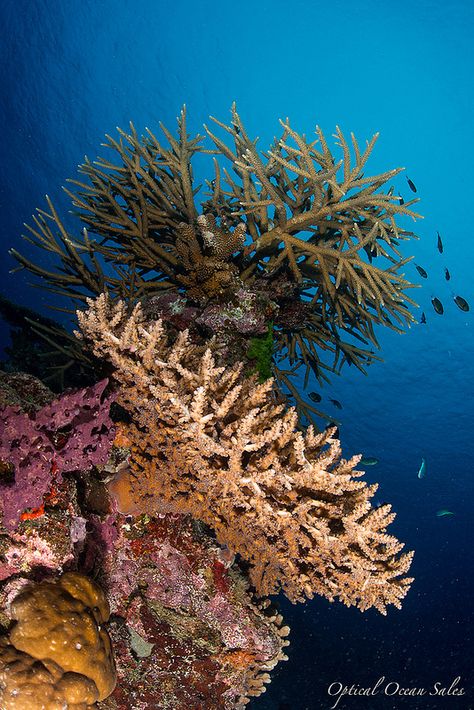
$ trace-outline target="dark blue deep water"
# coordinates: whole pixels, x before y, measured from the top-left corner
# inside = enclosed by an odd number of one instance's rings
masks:
[[[250,133],[267,145],[279,131],[278,118],[289,116],[295,129],[310,134],[317,122],[329,136],[336,124],[362,141],[381,131],[369,168],[371,174],[404,165],[422,200],[418,208],[426,217],[412,227],[421,238],[405,247],[428,272],[428,280],[420,279],[412,263],[406,267],[407,278],[424,285],[414,295],[427,319],[426,325],[415,324],[406,335],[379,332],[384,362],[371,365],[367,378],[349,367],[322,392],[344,404],[337,414],[345,452],[377,457],[379,464],[367,469],[367,479],[380,482],[379,499],[392,502],[398,517],[391,530],[416,552],[412,569],[416,580],[400,611],[391,608],[386,618],[373,611],[362,613],[318,598],[302,607],[280,602],[292,631],[289,662],[278,667],[266,694],[252,705],[257,710],[312,710],[334,706],[327,690],[333,683],[371,687],[383,676],[391,688],[431,688],[435,683],[448,687],[459,675],[464,697],[378,695],[343,698],[336,707],[346,710],[467,710],[473,707],[473,594],[474,564],[473,516],[474,312],[460,312],[452,297],[460,294],[474,307],[473,139],[474,5],[466,0],[409,2],[320,0],[212,2],[208,0],[4,0],[0,3],[1,55],[0,150],[1,292],[13,300],[46,313],[47,295],[29,287],[23,273],[9,274],[15,263],[6,254],[8,247],[21,245],[22,226],[49,193],[63,214],[67,204],[59,189],[85,156],[97,156],[104,134],[133,120],[139,131],[160,121],[172,129],[183,102],[188,108],[190,133],[197,131],[210,114],[227,121],[233,99]],[[430,303],[434,295],[444,303],[444,316],[436,315]],[[443,235],[445,249],[441,256],[436,249],[436,230]],[[423,456],[429,470],[422,481],[416,477]],[[405,176],[397,177],[396,189],[409,194]],[[438,518],[435,511],[447,508],[455,515]],[[451,271],[451,282],[444,280],[444,267]]]

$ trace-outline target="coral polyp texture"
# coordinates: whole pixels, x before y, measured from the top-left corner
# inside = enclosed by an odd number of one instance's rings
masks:
[[[0,645],[0,705],[5,710],[57,710],[65,707],[78,710],[95,707],[94,703],[107,697],[115,688],[116,676],[110,640],[102,625],[109,620],[109,605],[103,593],[96,583],[81,574],[70,572],[65,574],[56,582],[43,582],[26,586],[15,598],[10,605],[10,615],[14,623]]]
[[[370,177],[367,167],[378,133],[362,147],[352,133],[349,140],[337,127],[333,150],[319,126],[314,141],[292,129],[288,119],[281,122],[282,134],[269,149],[260,151],[233,105],[229,125],[213,118],[217,133],[205,126],[206,136],[189,137],[185,109],[180,113],[176,138],[160,123],[167,145],[148,129],[141,138],[131,123],[129,133],[119,129],[118,137],[107,136],[108,157],[86,162],[79,168],[83,179],[69,181],[74,188],[66,191],[85,229],[77,235],[68,232],[49,197],[46,209],[39,209],[25,239],[56,257],[58,269],[47,268],[12,249],[11,254],[53,292],[84,303],[86,297],[106,292],[129,301],[165,295],[196,313],[191,327],[204,338],[225,331],[226,318],[196,317],[210,307],[236,313],[243,296],[265,303],[266,324],[273,323],[274,374],[281,385],[288,388],[305,414],[320,413],[310,402],[304,402],[292,379],[293,371],[278,366],[278,357],[288,357],[292,369],[304,366],[306,380],[312,371],[321,383],[346,363],[362,370],[376,358],[378,324],[402,332],[414,319],[408,308],[413,302],[406,292],[413,287],[401,271],[410,259],[402,254],[401,243],[415,236],[397,223],[401,217],[419,217],[411,208],[416,199],[402,202],[389,184],[402,169],[393,169]],[[213,154],[212,179],[206,180],[208,190],[202,196],[193,178],[192,160],[200,154]],[[80,352],[65,340],[62,354],[80,359]],[[239,328],[224,335],[239,351]]]
[[[212,526],[220,542],[241,555],[250,564],[249,577],[261,596],[283,591],[294,602],[318,594],[364,610],[373,607],[385,614],[387,604],[399,606],[412,580],[404,576],[410,565],[413,553],[399,554],[403,544],[385,530],[394,517],[389,504],[373,509],[370,502],[377,487],[358,480],[364,473],[355,469],[360,458],[341,459],[341,448],[332,428],[319,435],[310,426],[304,434],[296,430],[297,420],[296,410],[275,402],[272,379],[259,384],[254,377],[243,378],[241,363],[226,367],[217,363],[219,352],[193,346],[185,330],[173,341],[161,321],[146,322],[139,304],[130,315],[124,302],[114,303],[105,294],[90,302],[88,312],[77,312],[81,333],[97,356],[111,361],[115,378],[119,384],[118,401],[131,414],[131,422],[122,425],[122,433],[132,449],[128,468],[122,472],[114,491],[123,513],[155,512],[162,506],[188,513]]]

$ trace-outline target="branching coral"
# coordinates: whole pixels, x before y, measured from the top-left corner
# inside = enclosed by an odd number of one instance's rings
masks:
[[[226,368],[217,364],[211,350],[196,349],[185,331],[171,344],[162,322],[146,323],[138,305],[129,318],[124,302],[112,304],[104,294],[95,301],[89,301],[89,311],[77,314],[83,335],[97,356],[109,358],[120,386],[119,402],[129,411],[133,420],[124,431],[132,443],[131,473],[121,481],[126,494],[138,510],[153,512],[163,503],[202,519],[215,529],[219,540],[250,562],[250,577],[260,595],[275,593],[281,588],[293,602],[318,594],[364,609],[374,606],[384,614],[388,604],[399,606],[412,580],[403,576],[411,564],[412,552],[397,556],[403,545],[385,531],[394,517],[389,504],[373,509],[370,501],[377,487],[355,480],[363,474],[355,469],[360,457],[342,460],[340,446],[331,429],[317,436],[310,426],[305,435],[295,430],[298,415],[272,398],[272,379],[258,385],[255,378],[242,378],[242,363]]]
[[[70,572],[63,575],[57,583],[44,582],[26,587],[11,604],[11,616],[15,620],[8,637],[0,646],[0,691],[1,707],[7,710],[58,710],[65,707],[81,710],[92,707],[95,701],[104,699],[113,691],[115,684],[115,669],[110,641],[106,631],[99,626],[109,619],[109,606],[102,591],[93,581],[78,573]]]
[[[187,294],[190,299],[199,302],[207,303],[209,299],[219,297],[226,293],[234,292],[242,285],[239,277],[239,269],[230,260],[233,253],[243,248],[246,229],[244,223],[239,223],[232,233],[219,228],[213,215],[201,215],[196,219],[197,229],[191,224],[181,223],[177,228],[176,250],[180,264],[185,268],[185,273],[176,272],[176,280],[187,289]]]
[[[213,148],[202,147],[203,136],[188,137],[184,108],[178,120],[178,138],[161,126],[169,145],[165,147],[149,129],[141,138],[131,123],[129,133],[119,130],[118,140],[108,135],[106,145],[119,160],[86,161],[80,169],[86,181],[71,180],[77,191],[66,190],[85,225],[83,236],[75,238],[66,230],[49,197],[47,210],[39,209],[27,240],[55,255],[62,265],[55,272],[46,269],[12,249],[13,256],[57,293],[85,302],[87,295],[107,292],[128,300],[153,296],[172,289],[192,307],[204,308],[210,302],[227,307],[239,289],[272,301],[275,352],[288,357],[293,368],[304,364],[307,378],[312,370],[321,382],[330,370],[338,372],[345,362],[363,370],[375,357],[373,349],[378,346],[374,327],[379,323],[401,332],[413,319],[407,305],[414,302],[405,293],[412,286],[400,272],[408,260],[399,249],[400,242],[415,235],[396,224],[400,216],[418,217],[410,208],[416,200],[401,202],[385,184],[397,175],[399,168],[369,177],[364,172],[378,135],[362,148],[352,134],[349,142],[338,127],[335,138],[342,158],[334,156],[320,127],[316,127],[317,140],[309,141],[284,121],[282,137],[261,154],[233,106],[230,125],[211,119],[231,138],[232,146],[205,127]],[[193,183],[192,159],[198,153],[214,153],[214,179],[207,181],[210,191],[200,213],[195,203],[200,188]],[[274,365],[274,374],[299,400],[299,393],[291,386],[291,372]],[[306,402],[306,411],[318,411]]]

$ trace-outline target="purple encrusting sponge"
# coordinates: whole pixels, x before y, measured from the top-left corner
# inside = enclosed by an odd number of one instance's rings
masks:
[[[3,523],[6,529],[13,530],[18,526],[21,513],[29,508],[38,508],[43,504],[43,497],[51,488],[53,471],[56,477],[56,483],[60,482],[62,473],[89,469],[107,462],[115,434],[115,428],[110,416],[110,406],[114,399],[114,394],[104,394],[109,380],[104,379],[93,386],[65,393],[32,415],[24,413],[17,407],[8,406],[0,410],[0,462],[14,466],[14,480],[0,480],[0,509],[3,513]]]

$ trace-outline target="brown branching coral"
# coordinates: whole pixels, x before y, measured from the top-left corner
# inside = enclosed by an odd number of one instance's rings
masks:
[[[39,209],[26,239],[56,256],[61,265],[55,272],[44,268],[12,249],[13,256],[54,291],[84,303],[87,296],[104,292],[131,301],[173,290],[193,307],[204,308],[208,302],[220,304],[241,288],[272,300],[275,354],[290,359],[290,371],[273,365],[278,381],[290,386],[294,367],[305,366],[305,382],[312,371],[321,383],[346,363],[362,370],[375,359],[374,348],[378,347],[375,327],[381,324],[401,332],[414,320],[407,307],[414,302],[405,293],[413,286],[401,272],[407,261],[400,249],[400,242],[415,236],[396,223],[400,216],[418,217],[411,207],[416,199],[402,203],[386,185],[401,171],[397,168],[371,177],[364,172],[378,135],[361,147],[352,133],[349,141],[338,127],[335,136],[340,159],[332,152],[321,129],[316,127],[316,140],[311,141],[293,129],[288,120],[282,122],[283,134],[266,153],[258,150],[233,105],[230,125],[211,119],[230,137],[230,145],[205,126],[213,146],[205,149],[202,136],[188,137],[185,108],[179,117],[177,138],[161,125],[168,143],[167,147],[148,129],[141,138],[131,123],[129,132],[120,130],[118,139],[108,136],[105,146],[115,154],[119,162],[102,158],[79,167],[85,181],[72,180],[75,191],[66,191],[85,226],[82,236],[74,237],[66,230],[49,198],[47,210]],[[214,179],[208,181],[208,199],[196,207],[200,187],[194,184],[192,162],[197,153],[214,153]],[[315,409],[307,403],[306,412]]]
[[[58,256],[62,267],[59,271],[49,271],[31,262],[13,249],[11,253],[20,263],[48,283],[53,291],[83,302],[88,294],[98,294],[106,290],[123,298],[150,292],[155,293],[175,285],[179,259],[175,248],[178,227],[181,223],[193,225],[197,216],[194,200],[196,191],[192,183],[191,158],[200,150],[201,136],[188,140],[186,125],[186,115],[184,109],[179,123],[179,140],[174,139],[164,126],[162,127],[171,147],[166,149],[149,130],[142,140],[131,123],[129,134],[121,130],[118,141],[108,135],[106,145],[119,156],[119,165],[102,158],[92,163],[88,158],[79,170],[89,182],[70,180],[78,192],[66,190],[85,225],[82,235],[77,238],[68,233],[57,213],[51,200],[47,197],[48,210],[38,209],[26,240]],[[98,238],[90,239],[89,232]]]
[[[296,430],[297,414],[274,401],[271,379],[259,385],[254,378],[242,378],[242,364],[226,367],[218,365],[211,350],[196,350],[185,331],[172,343],[161,321],[146,324],[139,305],[129,317],[124,302],[114,304],[104,295],[88,303],[89,311],[77,314],[83,335],[96,355],[109,359],[121,386],[119,401],[130,413],[132,422],[124,427],[124,434],[132,443],[131,470],[121,483],[128,504],[139,510],[152,512],[163,504],[198,517],[215,529],[219,541],[243,556],[250,564],[250,578],[261,596],[282,590],[294,602],[319,593],[330,600],[338,599],[363,610],[373,606],[384,614],[389,603],[399,607],[412,579],[403,577],[411,563],[412,553],[398,555],[403,545],[385,530],[394,517],[389,504],[373,509],[370,501],[377,487],[358,480],[363,472],[354,470],[360,458],[342,459],[340,445],[332,429],[316,436],[311,426],[304,434]]]
[[[57,583],[43,582],[27,586],[11,603],[11,613],[14,623],[8,635],[0,647],[0,691],[1,707],[7,710],[56,710],[63,707],[85,710],[109,695],[115,687],[115,669],[109,637],[100,625],[109,619],[109,607],[102,590],[93,582],[82,574],[70,572],[63,575]]]
[[[189,298],[195,301],[206,303],[211,299],[230,291],[233,286],[234,293],[241,283],[238,277],[238,268],[233,264],[229,260],[233,253],[243,247],[246,229],[244,223],[238,224],[233,233],[226,232],[217,226],[215,218],[211,215],[200,215],[197,219],[197,226],[201,236],[201,241],[198,240],[195,228],[191,225],[182,222],[177,228],[176,251],[185,270],[184,274],[176,273],[176,280],[186,288]]]
[[[335,136],[343,157],[338,161],[331,152],[321,128],[316,128],[317,140],[310,142],[291,128],[288,120],[282,121],[283,135],[268,152],[261,155],[248,135],[234,106],[230,126],[212,119],[231,136],[234,146],[230,147],[206,127],[207,132],[221,154],[231,162],[236,178],[215,161],[216,178],[211,184],[213,197],[202,207],[224,215],[231,225],[244,218],[251,241],[245,248],[246,262],[242,276],[247,283],[257,280],[262,273],[268,278],[285,271],[298,283],[299,299],[308,309],[298,328],[283,328],[276,332],[276,349],[287,353],[291,363],[303,361],[307,374],[311,368],[319,378],[326,379],[320,351],[331,351],[334,357],[329,369],[338,370],[345,361],[362,369],[374,358],[369,347],[378,347],[374,329],[375,324],[382,324],[401,332],[413,319],[405,304],[414,302],[402,292],[413,286],[398,272],[410,259],[404,259],[398,248],[400,241],[413,237],[412,233],[398,227],[396,219],[398,215],[419,216],[409,208],[416,200],[400,205],[391,188],[385,193],[379,190],[400,172],[398,168],[369,178],[362,173],[379,134],[374,136],[362,151],[355,137],[351,134],[353,159],[350,145],[338,127]],[[388,265],[381,269],[373,263],[375,256],[387,259]]]

